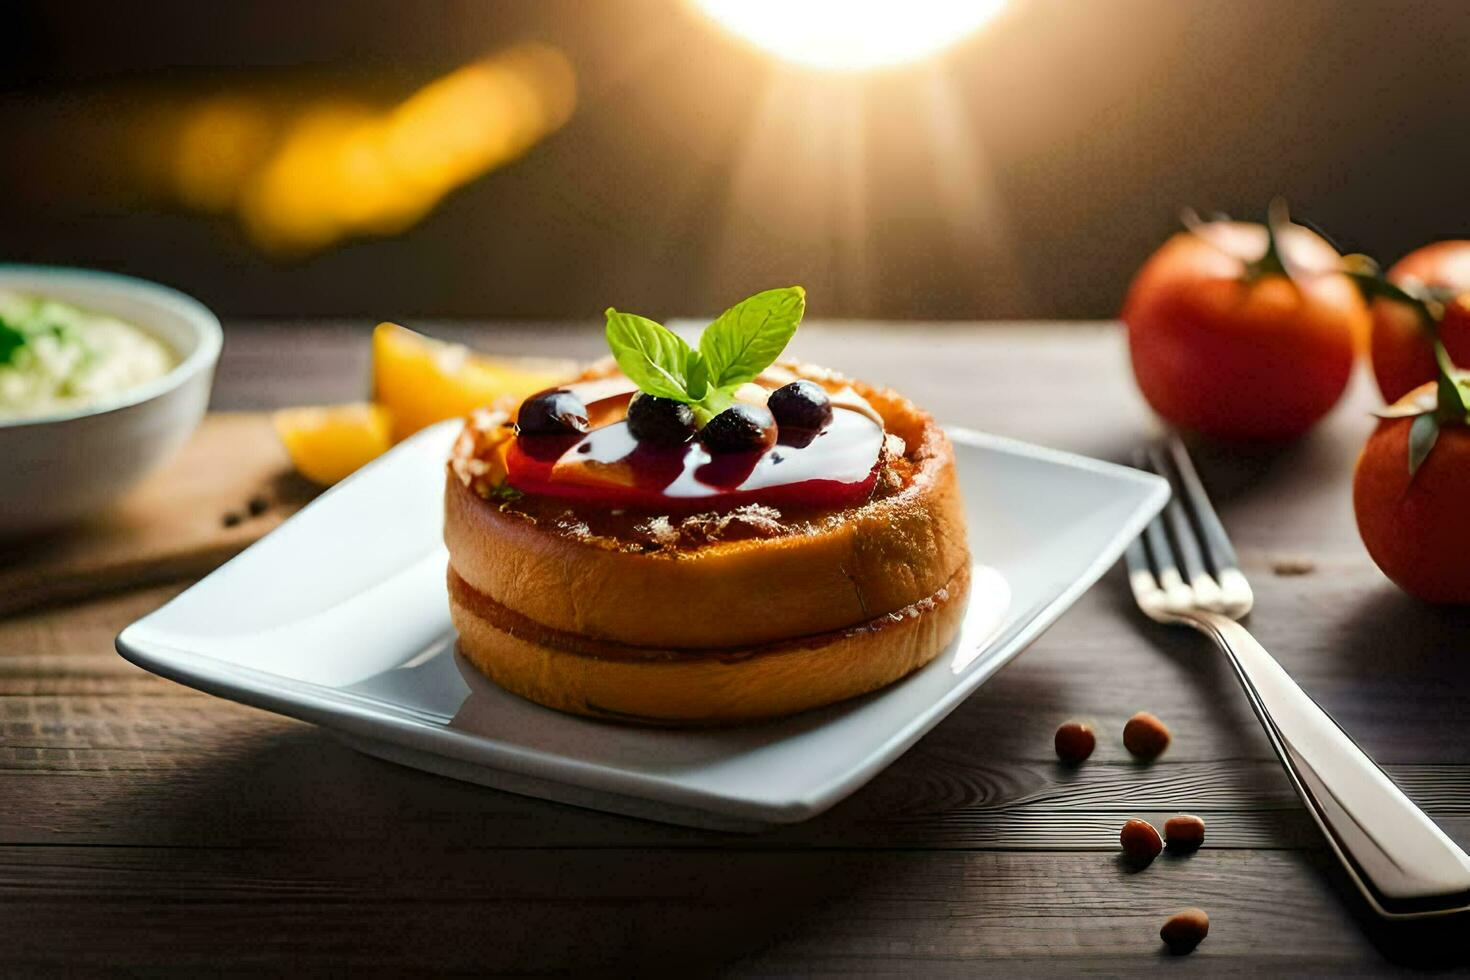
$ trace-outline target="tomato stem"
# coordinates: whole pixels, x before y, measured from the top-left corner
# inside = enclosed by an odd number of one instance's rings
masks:
[[[1341,270],[1357,287],[1366,302],[1370,302],[1379,297],[1408,307],[1413,310],[1431,343],[1438,343],[1438,325],[1444,314],[1447,297],[1440,292],[1419,284],[1400,285],[1390,281],[1374,258],[1360,253],[1344,256]]]
[[[1260,259],[1247,264],[1243,279],[1251,283],[1266,276],[1282,276],[1292,281],[1293,276],[1283,254],[1277,229],[1289,225],[1289,215],[1285,199],[1278,197],[1272,201],[1268,208],[1264,224],[1267,234],[1267,249]]]

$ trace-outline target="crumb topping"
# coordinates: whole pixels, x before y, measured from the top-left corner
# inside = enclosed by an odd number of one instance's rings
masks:
[[[553,527],[563,535],[576,540],[589,540],[592,536],[591,530],[586,522],[581,520],[572,511],[568,510],[555,520]]]
[[[673,523],[670,517],[665,515],[660,515],[649,518],[634,526],[634,532],[645,537],[651,542],[661,548],[675,547],[680,542],[681,532]]]
[[[462,483],[484,499],[491,499],[504,495],[506,475],[502,449],[516,433],[508,409],[496,408],[478,408],[470,415],[452,447],[449,462],[450,470]]]

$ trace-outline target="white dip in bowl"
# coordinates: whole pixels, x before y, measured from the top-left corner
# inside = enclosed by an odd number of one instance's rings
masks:
[[[166,375],[180,360],[163,342],[132,324],[111,315],[88,311],[47,297],[0,289],[0,419],[33,417],[80,409]]]
[[[218,319],[198,302],[172,289],[138,279],[96,271],[0,264],[0,489],[0,538],[51,530],[106,508],[182,445],[205,412],[222,337]]]

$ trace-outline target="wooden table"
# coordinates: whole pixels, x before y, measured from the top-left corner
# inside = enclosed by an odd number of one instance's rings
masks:
[[[722,967],[759,974],[882,973],[1040,975],[1188,970],[1366,975],[1417,965],[1465,966],[1464,922],[1388,927],[1374,921],[1321,844],[1222,659],[1199,637],[1144,621],[1115,569],[1034,645],[865,789],[817,820],[761,836],[730,836],[620,818],[465,785],[361,756],[314,727],[202,695],[136,670],[112,652],[113,634],[187,583],[0,619],[0,975],[170,966],[181,972],[375,969],[699,973]],[[1470,844],[1469,612],[1428,608],[1398,593],[1370,564],[1354,531],[1347,484],[1372,397],[1363,380],[1316,435],[1282,452],[1201,460],[1260,597],[1251,628],[1301,682],[1462,845]],[[1151,424],[1130,382],[1121,336],[1110,325],[810,324],[798,338],[797,353],[906,390],[946,420],[1098,456],[1122,459]],[[367,362],[366,324],[239,324],[230,325],[214,403],[229,410],[361,397]],[[1117,829],[1129,815],[1160,821],[1175,811],[1199,813],[1209,824],[1207,849],[1132,873],[1116,859]],[[514,325],[441,328],[490,349],[595,354],[597,328]],[[1118,743],[1122,722],[1139,708],[1154,711],[1173,728],[1173,748],[1154,766],[1132,764]],[[1187,962],[1161,955],[1157,931],[1167,914],[1193,904],[1211,913],[1211,936]],[[1059,768],[1050,745],[1055,725],[1072,716],[1094,721],[1101,746],[1080,771]]]

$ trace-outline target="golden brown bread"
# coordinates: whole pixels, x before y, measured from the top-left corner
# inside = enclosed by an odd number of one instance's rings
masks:
[[[460,652],[493,681],[515,694],[561,711],[615,720],[678,726],[716,726],[778,717],[843,700],[883,688],[930,662],[954,637],[965,610],[971,568],[966,563],[937,593],[907,608],[840,630],[750,647],[719,650],[675,650],[614,645],[545,629],[474,591],[449,569],[451,615],[459,632]]]
[[[478,496],[451,472],[446,485],[445,537],[455,571],[475,589],[549,628],[632,645],[722,647],[752,644],[847,627],[918,602],[939,590],[968,559],[963,513],[954,475],[952,446],[932,418],[892,392],[855,385],[884,418],[885,427],[905,440],[914,475],[897,492],[832,515],[810,532],[779,538],[724,542],[648,553],[616,549],[558,534]]]
[[[853,382],[853,386],[883,418],[885,429],[903,439],[902,478],[860,506],[789,523],[782,535],[641,550],[604,537],[566,534],[514,505],[504,506],[472,490],[465,466],[450,464],[445,497],[445,538],[450,554],[450,607],[464,655],[501,686],[540,703],[570,712],[674,724],[714,724],[781,715],[858,695],[887,685],[931,660],[952,639],[963,612],[970,562],[950,442],[931,417],[897,394]]]

